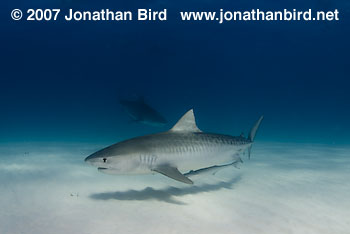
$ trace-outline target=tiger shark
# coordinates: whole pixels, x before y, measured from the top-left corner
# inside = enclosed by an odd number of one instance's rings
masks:
[[[144,174],[159,173],[175,180],[188,184],[193,184],[193,182],[189,177],[205,171],[215,170],[242,162],[240,154],[247,151],[250,159],[250,151],[263,116],[261,116],[250,131],[247,138],[242,135],[238,136],[234,136],[212,133],[202,132],[196,125],[193,109],[190,109],[169,131],[137,137],[114,144],[92,154],[85,159],[86,162],[98,168],[98,171],[109,174]]]

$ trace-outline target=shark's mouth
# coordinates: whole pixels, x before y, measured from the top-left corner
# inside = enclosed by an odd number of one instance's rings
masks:
[[[107,170],[109,168],[99,167],[98,166],[98,170]]]
[[[120,173],[119,171],[114,169],[115,168],[110,168],[98,167],[98,171],[102,173],[115,175],[116,174],[120,174]]]

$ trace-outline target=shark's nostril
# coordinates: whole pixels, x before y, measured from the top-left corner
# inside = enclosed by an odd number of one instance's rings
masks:
[[[107,159],[105,157],[104,159],[103,157],[103,161],[105,164]]]

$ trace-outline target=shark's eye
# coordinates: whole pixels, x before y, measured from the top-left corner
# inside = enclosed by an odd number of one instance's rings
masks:
[[[105,158],[103,158],[103,162],[106,163],[107,159]]]

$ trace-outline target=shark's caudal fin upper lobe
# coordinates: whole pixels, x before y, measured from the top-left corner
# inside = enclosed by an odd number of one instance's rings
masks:
[[[253,142],[256,135],[258,129],[264,117],[262,116],[261,116],[250,131],[249,133],[248,140],[252,142]],[[251,145],[248,149],[248,158],[250,159],[251,150],[252,146]]]
[[[264,117],[262,115],[257,122],[255,124],[251,130],[249,134],[248,139],[249,140],[253,142],[257,131]]]

